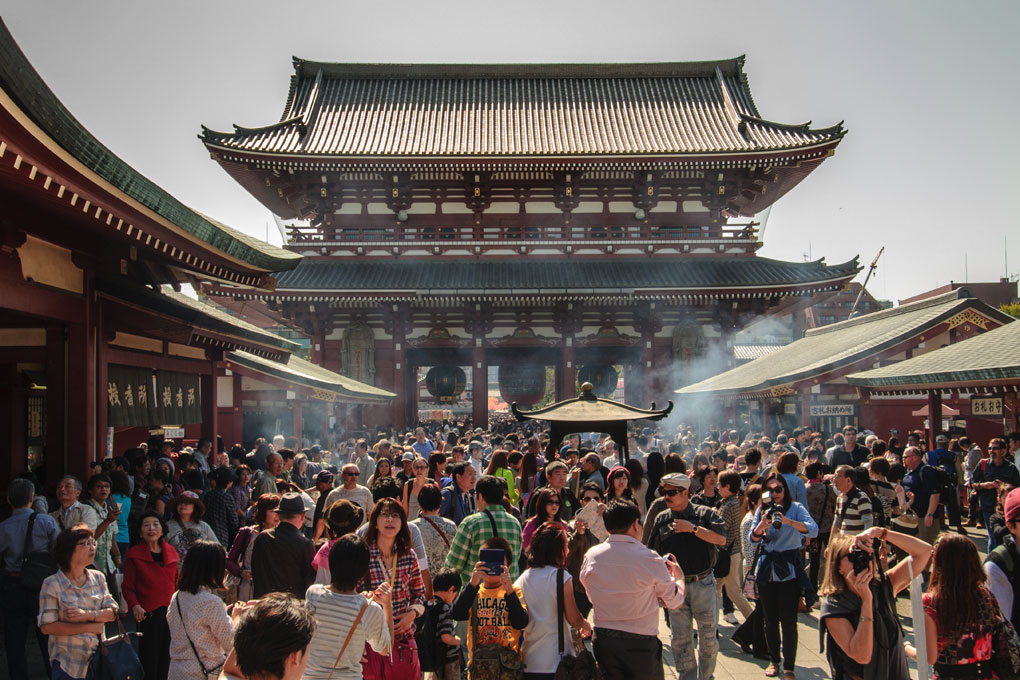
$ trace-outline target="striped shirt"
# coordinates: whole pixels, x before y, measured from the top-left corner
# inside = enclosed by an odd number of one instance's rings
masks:
[[[743,545],[740,539],[741,517],[740,511],[741,507],[740,499],[736,496],[730,496],[722,501],[717,510],[725,522],[727,539],[726,545],[732,553]]]
[[[337,593],[322,585],[316,584],[309,587],[306,594],[306,601],[313,614],[317,624],[307,651],[307,664],[302,677],[308,680],[316,680],[328,678],[343,644],[361,608],[367,601],[361,593],[347,594]],[[337,665],[333,678],[340,680],[360,680],[363,674],[361,661],[366,642],[377,652],[384,655],[390,646],[390,633],[382,608],[374,602],[368,602],[367,607]]]
[[[867,495],[858,489],[854,488],[847,494],[840,494],[837,500],[836,515],[832,526],[833,534],[856,535],[873,526],[874,520],[874,513],[870,500]]]

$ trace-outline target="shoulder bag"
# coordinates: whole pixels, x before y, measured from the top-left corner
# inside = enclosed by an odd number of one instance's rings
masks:
[[[560,658],[559,664],[555,672],[554,680],[603,680],[603,673],[597,666],[594,656],[585,647],[578,651],[574,649],[575,654],[565,655],[564,641],[564,619],[565,609],[563,596],[564,576],[564,569],[558,568],[556,582],[558,646]],[[571,646],[574,647],[574,641],[571,637]]]
[[[499,533],[497,529],[496,523],[490,511],[487,508],[484,512],[488,519],[493,532],[493,537],[499,537]]]
[[[213,673],[217,677],[224,664],[225,660],[220,662],[217,666],[207,669],[202,660],[188,632],[188,627],[184,620],[180,602],[180,591],[177,592],[176,604],[182,628],[183,628],[187,639],[195,657],[205,677]]]
[[[483,645],[476,644],[478,624],[477,619],[477,595],[472,605],[470,617],[469,634],[471,641],[471,660],[468,670],[468,676],[473,680],[523,680],[523,664],[519,653],[498,643]]]
[[[31,538],[37,513],[33,513],[29,518],[23,549],[23,554],[18,583],[21,588],[38,592],[44,580],[55,573],[58,569],[57,564],[51,552],[47,550],[30,552]]]
[[[742,591],[745,597],[750,600],[758,600],[758,591],[756,577],[756,570],[763,548],[763,538],[757,545],[751,562],[745,572]]]
[[[432,519],[424,515],[421,515],[421,519],[425,520],[439,535],[443,541],[448,551],[451,544],[449,539],[446,535],[442,530],[440,526],[435,523]]]
[[[139,633],[129,633],[125,631],[121,617],[116,616],[119,634],[113,638],[105,640],[99,635],[99,644],[90,661],[91,678],[98,680],[130,680],[144,677],[144,670],[139,658],[136,647]]]

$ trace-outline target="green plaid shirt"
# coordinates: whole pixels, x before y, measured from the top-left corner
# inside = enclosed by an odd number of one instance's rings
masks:
[[[454,570],[460,574],[465,585],[469,582],[475,563],[479,561],[479,553],[484,542],[493,536],[492,525],[484,510],[467,516],[458,526],[445,561],[445,568]],[[487,511],[494,521],[499,537],[507,540],[514,554],[510,564],[510,576],[515,581],[518,576],[518,560],[521,552],[522,530],[519,522],[501,506],[488,506]]]

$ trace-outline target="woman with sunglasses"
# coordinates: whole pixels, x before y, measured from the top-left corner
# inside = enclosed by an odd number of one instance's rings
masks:
[[[547,487],[543,487],[536,492],[535,513],[525,524],[522,533],[522,550],[527,551],[532,537],[537,529],[546,522],[554,522],[561,526],[565,531],[569,531],[569,526],[559,518],[561,502],[560,498],[556,491]]]
[[[418,457],[412,463],[412,469],[413,477],[404,482],[401,491],[401,504],[408,518],[412,520],[418,517],[420,510],[418,502],[418,493],[427,485],[433,483],[428,474],[429,464],[424,458]]]
[[[833,678],[857,678],[865,680],[908,680],[907,663],[901,629],[896,618],[895,596],[907,587],[910,581],[910,561],[903,560],[879,577],[870,558],[879,541],[886,541],[912,557],[915,572],[925,569],[931,554],[930,546],[918,538],[874,526],[856,536],[840,535],[833,538],[826,554],[826,568],[821,590],[824,599],[821,606],[820,623],[825,630],[827,658]],[[850,553],[857,551],[869,557],[867,566],[858,572]]]
[[[568,535],[567,558],[567,569],[573,578],[574,594],[578,608],[585,617],[591,612],[592,605],[579,579],[580,570],[585,556],[589,549],[600,542],[596,536],[590,532],[587,523],[580,519],[576,519],[572,530]],[[580,505],[582,510],[590,503],[596,503],[600,514],[605,510],[604,497],[598,485],[593,482],[588,482],[581,486]]]
[[[755,514],[749,538],[752,543],[762,543],[762,555],[756,568],[759,602],[764,619],[766,641],[771,662],[765,672],[766,677],[777,677],[781,661],[785,680],[793,680],[798,639],[797,628],[798,601],[804,592],[812,593],[801,555],[804,537],[817,537],[818,527],[805,506],[792,500],[786,481],[781,473],[775,472],[767,477],[764,487],[770,498]]]

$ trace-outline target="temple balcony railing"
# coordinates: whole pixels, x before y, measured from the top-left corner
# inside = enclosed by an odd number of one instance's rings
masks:
[[[540,227],[515,225],[431,226],[406,225],[399,223],[391,226],[335,227],[326,224],[319,226],[293,226],[288,229],[288,245],[296,246],[305,245],[377,245],[381,242],[403,246],[422,246],[436,243],[447,247],[455,243],[465,246],[480,247],[514,245],[522,242],[563,244],[568,242],[573,246],[608,243],[632,243],[705,245],[712,243],[759,245],[757,221],[738,224],[668,227],[664,226],[640,224],[629,226],[580,226],[567,224]]]

